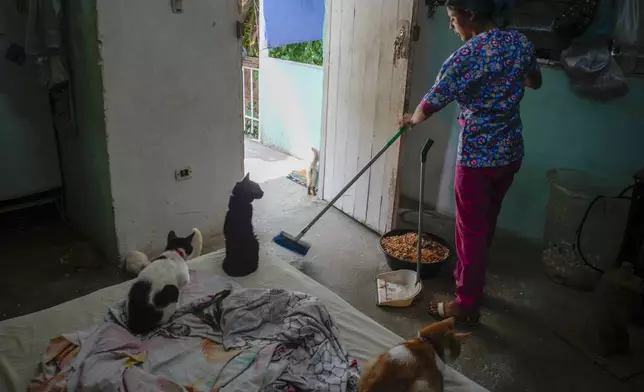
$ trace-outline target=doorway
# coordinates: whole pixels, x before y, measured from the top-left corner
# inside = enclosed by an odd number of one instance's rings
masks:
[[[305,84],[314,77],[309,73],[302,77],[292,61],[272,58],[265,41],[278,42],[279,28],[271,28],[271,15],[264,12],[267,6],[286,5],[275,0],[261,0],[259,22],[269,25],[259,28],[260,46],[259,55],[261,75],[259,79],[259,103],[253,107],[261,106],[258,140],[263,144],[304,159],[310,157],[311,137],[308,129],[312,118],[318,120],[320,161],[319,197],[329,202],[387,142],[397,131],[397,120],[406,107],[409,81],[411,76],[412,36],[417,0],[376,1],[368,0],[309,0],[310,10],[323,3],[323,65],[317,68],[321,79],[319,89],[321,98],[318,109],[308,110],[315,102],[309,99],[312,93],[298,94]],[[398,172],[401,144],[399,140],[381,157],[335,205],[340,210],[378,233],[384,233],[394,226],[399,189]],[[300,19],[313,18],[308,13]]]
[[[284,12],[298,12],[297,5],[273,0],[243,0],[242,5],[244,23],[243,50],[243,105],[245,141],[245,171],[251,173],[251,178],[269,181],[280,178],[301,185],[306,185],[306,170],[312,161],[313,147],[319,152],[321,137],[321,118],[323,94],[323,72],[322,63],[323,55],[322,34],[324,14],[324,0],[307,0],[301,4],[318,4],[314,12],[309,7],[299,14],[300,19],[307,18],[319,19],[319,36],[302,34],[302,30],[294,27],[286,31],[278,27],[282,23],[274,18]],[[295,187],[294,194],[300,193],[306,198],[306,187],[301,187],[299,193]],[[290,14],[289,20],[298,18]],[[286,192],[287,186],[280,188]]]

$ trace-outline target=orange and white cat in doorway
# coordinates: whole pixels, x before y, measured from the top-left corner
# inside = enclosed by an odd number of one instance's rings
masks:
[[[306,171],[307,189],[307,194],[310,196],[317,196],[317,186],[319,174],[319,152],[314,146],[311,149],[312,152],[311,161]]]

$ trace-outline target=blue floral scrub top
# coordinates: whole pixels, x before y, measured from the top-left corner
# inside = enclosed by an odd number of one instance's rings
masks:
[[[434,85],[421,101],[425,112],[437,112],[453,101],[457,101],[460,107],[459,122],[462,128],[459,138],[458,155],[458,164],[468,167],[499,167],[508,165],[522,158],[524,153],[522,133],[523,127],[519,111],[520,103],[525,91],[525,76],[532,70],[538,67],[533,44],[520,32],[495,28],[472,38],[446,60],[441,69]]]

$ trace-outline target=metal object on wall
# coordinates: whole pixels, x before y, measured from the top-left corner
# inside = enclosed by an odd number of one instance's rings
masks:
[[[402,20],[400,29],[394,43],[394,58],[393,60],[395,66],[399,59],[408,59],[409,55],[410,35],[410,22],[406,20]]]
[[[529,1],[516,7],[510,14],[507,28],[520,31],[526,35],[535,46],[537,51],[537,57],[543,59],[558,61],[562,50],[569,45],[559,39],[555,31],[555,20],[556,16],[562,14],[566,8],[565,4],[546,2]]]
[[[554,30],[559,39],[565,42],[571,42],[572,40],[585,34],[591,25],[595,23],[599,8],[603,1],[607,3],[606,0],[583,0],[574,2],[567,7],[564,12],[556,16],[554,20]],[[608,18],[609,21],[613,18]]]

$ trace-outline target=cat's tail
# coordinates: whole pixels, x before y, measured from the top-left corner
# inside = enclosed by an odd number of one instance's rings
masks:
[[[16,373],[12,366],[9,364],[4,356],[0,356],[0,390],[4,391],[13,392],[18,392],[18,378]]]
[[[189,258],[193,259],[200,256],[202,252],[203,244],[203,238],[202,234],[199,229],[193,227],[192,231],[194,235],[194,236],[192,240],[193,251]]]
[[[148,258],[144,253],[137,251],[132,251],[123,256],[121,264],[121,268],[125,268],[129,272],[134,275],[138,276],[141,271],[150,264],[150,260]]]
[[[319,161],[319,150],[314,147],[311,147],[311,150],[313,154],[312,164],[317,164]]]

